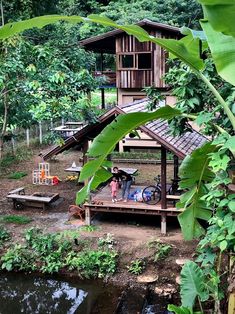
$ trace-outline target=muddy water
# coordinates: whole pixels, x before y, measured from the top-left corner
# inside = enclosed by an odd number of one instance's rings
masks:
[[[117,307],[118,299],[121,293],[120,289],[113,287],[103,287],[102,284],[97,283],[91,283],[87,284],[82,282],[74,281],[67,281],[44,278],[15,274],[0,274],[0,314],[16,314],[20,313],[29,314],[71,314],[75,313],[80,314],[108,314],[115,313]]]
[[[53,278],[37,277],[32,275],[14,274],[6,274],[0,273],[0,314],[75,314],[141,314],[171,314],[167,310],[168,299],[156,297],[153,298],[146,288],[120,288],[112,286],[105,286],[100,282],[85,282],[72,279],[68,281]]]

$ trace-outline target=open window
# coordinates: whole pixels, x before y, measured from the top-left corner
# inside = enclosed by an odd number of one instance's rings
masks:
[[[123,54],[119,56],[119,68],[126,69],[134,69],[135,67],[135,65],[134,54]]]
[[[135,70],[151,70],[152,68],[152,56],[151,52],[142,52],[144,53],[139,52],[137,53],[119,54],[118,65],[118,69],[120,70],[124,69]]]
[[[152,57],[151,53],[138,53],[137,56],[137,68],[141,70],[150,69],[152,68]]]

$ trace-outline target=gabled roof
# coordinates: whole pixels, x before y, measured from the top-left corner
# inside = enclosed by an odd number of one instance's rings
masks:
[[[119,29],[116,29],[111,31],[86,39],[80,41],[79,44],[88,50],[90,50],[96,52],[103,52],[108,53],[115,54],[115,37],[123,33],[125,33],[124,31]],[[154,22],[147,19],[144,19],[139,22],[135,24],[146,29],[156,29],[177,34],[180,34],[179,28],[165,24]]]
[[[170,134],[170,130],[167,122],[161,119],[157,119],[144,125],[138,128],[155,140],[164,147],[176,155],[180,158],[183,158],[197,148],[202,146],[208,139],[203,135],[192,128],[192,132],[187,132],[180,136],[174,137]],[[114,120],[115,116],[121,114],[126,114],[132,112],[147,112],[148,99],[143,99],[134,102],[125,106],[121,108],[117,106],[111,109],[101,116],[99,118],[97,123],[93,125],[87,125],[65,141],[64,145],[60,146],[55,146],[49,151],[43,155],[41,155],[44,160],[46,160],[70,148],[83,143],[87,139],[92,139],[100,133],[103,128]],[[160,102],[156,108],[159,108],[165,105],[164,102]]]

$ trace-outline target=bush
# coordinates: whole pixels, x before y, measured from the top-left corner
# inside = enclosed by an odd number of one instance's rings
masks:
[[[19,244],[17,244],[12,248],[8,249],[6,253],[3,255],[1,259],[2,263],[1,267],[2,269],[6,269],[8,271],[17,270],[32,271],[36,269],[35,263],[35,259],[34,257],[29,250],[26,249],[26,247]]]
[[[88,279],[95,278],[103,278],[108,275],[112,274],[116,271],[117,263],[117,253],[114,251],[110,251],[93,250],[89,251],[82,252],[78,254],[73,252],[67,256],[66,263],[70,270],[74,269],[78,270],[80,276]]]
[[[168,244],[162,243],[158,240],[152,240],[147,243],[148,248],[150,249],[154,249],[154,259],[153,257],[154,262],[156,262],[167,257],[170,252],[172,248],[172,246]]]
[[[138,275],[139,275],[144,272],[145,266],[145,262],[141,259],[137,259],[132,261],[131,262],[130,266],[127,266],[128,271],[133,274]]]
[[[2,227],[0,227],[0,247],[2,246],[4,242],[9,240],[11,237],[10,233],[4,228]]]

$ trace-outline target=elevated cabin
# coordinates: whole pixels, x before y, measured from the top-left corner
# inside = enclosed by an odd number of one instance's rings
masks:
[[[96,74],[104,74],[108,77],[110,86],[117,86],[118,105],[120,106],[143,98],[147,95],[143,91],[144,86],[145,87],[153,86],[164,92],[169,94],[168,103],[172,103],[174,99],[170,99],[169,88],[162,79],[167,70],[166,60],[168,55],[164,49],[157,45],[150,42],[140,42],[133,36],[128,34],[121,30],[115,30],[80,41],[80,45],[86,49],[101,54],[101,61],[103,58],[103,53],[116,55],[116,73],[108,71],[101,66],[101,72]],[[152,36],[160,38],[168,38],[177,39],[182,36],[180,33],[178,28],[164,24],[154,22],[145,19],[136,24],[147,30],[146,31]],[[102,88],[102,104],[104,108],[104,88]]]

